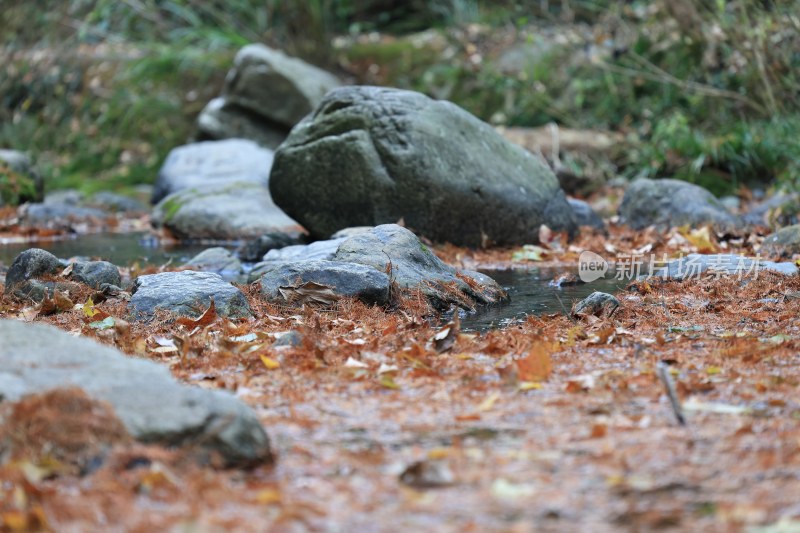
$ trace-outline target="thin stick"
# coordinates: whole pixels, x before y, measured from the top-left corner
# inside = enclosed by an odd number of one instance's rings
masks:
[[[678,422],[682,426],[686,426],[686,420],[682,410],[682,407],[677,395],[674,382],[669,372],[667,365],[662,362],[659,362],[656,368],[658,376],[664,385],[673,411]]]

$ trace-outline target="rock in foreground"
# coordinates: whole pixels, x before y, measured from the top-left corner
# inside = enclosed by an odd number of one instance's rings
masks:
[[[710,225],[719,230],[734,230],[741,224],[738,218],[726,210],[724,206],[714,195],[704,188],[684,181],[672,179],[638,179],[628,186],[619,209],[620,220],[635,229],[642,229],[654,225],[666,228],[688,225],[694,227]]]
[[[139,441],[171,446],[195,444],[207,452],[220,454],[227,466],[250,465],[272,461],[268,438],[254,413],[242,403],[226,392],[208,390],[181,385],[173,379],[166,368],[152,362],[127,357],[118,351],[84,338],[74,337],[53,327],[0,319],[0,359],[3,363],[0,369],[0,397],[5,401],[17,401],[26,395],[70,387],[79,387],[92,397],[109,403],[130,434]]]
[[[135,319],[151,319],[157,311],[167,311],[173,314],[197,318],[209,307],[212,297],[215,303],[216,311],[219,316],[238,318],[252,316],[249,305],[243,293],[231,284],[223,280],[219,274],[193,271],[179,271],[140,276],[136,279],[128,308]]]
[[[796,254],[800,254],[800,225],[794,225],[785,227],[766,237],[760,250],[760,254],[763,255],[776,257],[789,258]]]
[[[514,244],[537,242],[540,224],[572,234],[576,231],[575,219],[555,176],[542,161],[501,137],[494,129],[451,102],[436,101],[416,92],[374,87],[343,87],[329,92],[316,110],[295,127],[276,153],[269,187],[277,204],[309,230],[314,238],[326,238],[342,228],[395,222],[402,218],[408,226],[436,241],[446,241],[461,245],[480,246],[487,243]]]

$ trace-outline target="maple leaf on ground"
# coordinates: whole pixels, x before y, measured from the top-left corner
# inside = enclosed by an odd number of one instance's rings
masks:
[[[211,298],[209,306],[201,316],[195,319],[184,317],[179,318],[176,322],[189,328],[204,327],[214,322],[217,318],[217,316],[214,299]]]
[[[558,343],[542,340],[536,340],[525,357],[515,360],[518,372],[518,376],[521,381],[529,382],[546,381],[552,372],[552,363],[550,355],[558,349]]]

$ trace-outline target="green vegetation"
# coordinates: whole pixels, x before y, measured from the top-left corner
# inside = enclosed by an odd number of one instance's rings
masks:
[[[333,70],[359,83],[377,83],[413,89],[456,102],[488,122],[518,126],[539,126],[553,122],[576,128],[609,129],[624,133],[632,144],[618,171],[626,176],[674,176],[698,182],[721,194],[753,181],[798,185],[800,108],[800,25],[798,0],[736,1],[669,0],[652,1],[586,0],[480,2],[476,0],[312,0],[293,2],[274,0],[203,1],[199,0],[76,0],[69,2],[16,0],[5,4],[0,19],[5,31],[0,37],[7,60],[0,68],[0,146],[34,151],[47,176],[49,187],[78,187],[88,192],[152,181],[168,150],[191,139],[195,116],[209,99],[218,93],[236,50],[248,42],[265,42]],[[377,39],[365,34],[379,30]]]
[[[38,197],[36,183],[33,178],[23,175],[13,169],[7,164],[0,162],[0,206],[5,205],[17,205],[25,201],[30,201]]]

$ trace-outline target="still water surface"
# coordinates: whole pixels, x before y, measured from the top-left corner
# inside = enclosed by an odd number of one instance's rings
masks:
[[[614,293],[623,283],[612,279],[601,279],[589,284],[560,287],[551,286],[548,282],[564,272],[562,270],[544,269],[517,269],[484,271],[508,291],[511,298],[509,303],[480,309],[477,313],[462,314],[462,329],[480,331],[507,326],[532,314],[560,313],[570,309],[573,302],[583,298],[596,290]],[[171,260],[173,265],[180,265],[210,245],[186,244],[168,246],[144,233],[128,233],[124,234],[104,234],[88,235],[72,239],[44,242],[0,245],[0,263],[7,267],[20,252],[31,247],[44,248],[60,258],[85,257],[106,260],[118,265],[129,265],[137,262],[141,265],[150,264],[164,264]]]

